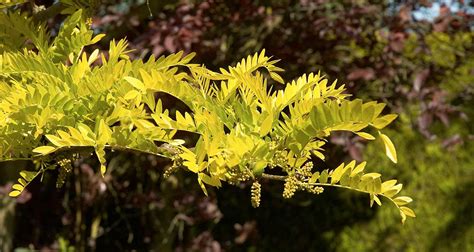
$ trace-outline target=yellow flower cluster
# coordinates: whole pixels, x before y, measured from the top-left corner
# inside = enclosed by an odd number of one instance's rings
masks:
[[[255,208],[259,207],[261,199],[261,185],[258,181],[254,181],[251,187],[251,202],[253,207]]]
[[[227,177],[226,181],[230,184],[232,185],[236,185],[242,182],[250,180],[253,176],[253,175],[249,169],[242,169],[241,167],[237,166],[233,167],[232,167],[227,170]]]
[[[56,187],[58,188],[62,188],[69,174],[72,170],[71,160],[67,158],[65,158],[58,161],[59,169],[59,173],[56,182]]]
[[[288,199],[292,197],[297,190],[299,186],[299,183],[296,177],[294,176],[288,176],[285,180],[283,195],[283,197]]]

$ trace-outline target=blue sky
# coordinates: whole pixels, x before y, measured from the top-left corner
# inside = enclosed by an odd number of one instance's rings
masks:
[[[460,8],[459,4],[457,0],[443,0],[445,1],[441,1],[431,4],[433,5],[429,8],[421,8],[420,10],[413,13],[416,19],[422,19],[433,20],[438,14],[442,3],[446,4],[451,10],[453,12],[457,12]],[[472,7],[467,8],[467,9],[469,13],[474,13],[474,8]],[[466,5],[473,0],[465,0]]]

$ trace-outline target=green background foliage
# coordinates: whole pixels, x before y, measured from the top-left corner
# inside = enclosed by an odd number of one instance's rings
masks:
[[[89,56],[96,48],[102,51],[109,50],[109,40],[127,37],[132,49],[131,58],[167,55],[182,50],[186,53],[197,52],[195,62],[203,63],[210,69],[217,70],[265,48],[267,54],[283,60],[277,65],[286,69],[281,75],[286,81],[305,73],[320,71],[332,80],[338,78],[355,97],[387,103],[386,113],[397,113],[401,116],[384,132],[392,138],[398,150],[398,165],[393,165],[385,156],[381,139],[371,143],[353,134],[333,134],[325,146],[327,158],[325,163],[314,163],[319,169],[334,168],[342,162],[368,160],[367,169],[403,181],[405,193],[415,199],[413,205],[418,217],[402,226],[394,209],[387,207],[367,208],[367,197],[338,189],[328,189],[318,196],[299,193],[287,201],[281,198],[282,183],[262,182],[262,200],[259,209],[252,208],[249,199],[251,183],[241,184],[239,188],[224,185],[220,190],[209,190],[209,198],[203,195],[192,174],[180,171],[165,180],[161,175],[168,164],[163,158],[113,152],[107,153],[108,171],[103,179],[95,173],[99,164],[93,157],[73,163],[74,169],[61,190],[55,189],[57,174],[46,173],[41,184],[36,179],[17,200],[2,197],[0,223],[8,232],[0,233],[0,240],[4,250],[21,247],[40,248],[67,248],[70,244],[77,248],[137,250],[154,248],[159,251],[176,250],[285,251],[471,251],[474,246],[472,185],[474,176],[473,139],[474,46],[473,40],[472,7],[468,1],[452,1],[449,5],[428,1],[275,1],[148,1],[108,1],[102,4],[92,1],[62,1],[62,11],[71,13],[79,7],[95,15],[92,22],[95,31],[108,35],[87,51]],[[52,60],[61,60],[61,49],[83,41],[58,39],[56,50],[48,53],[48,46],[40,43],[43,32],[5,36],[12,33],[2,29],[0,33],[1,49],[34,45],[52,56]],[[19,171],[24,169],[35,170],[28,162],[1,164],[4,188],[0,193],[6,196]],[[173,112],[186,107],[171,96],[162,96],[163,104]],[[432,20],[420,20],[415,12],[426,11],[430,4],[440,7]],[[54,36],[64,19],[56,17],[46,24]],[[17,7],[26,13],[41,10],[29,3]],[[50,6],[52,1],[36,1],[37,6]],[[37,38],[22,45],[22,36]],[[20,17],[19,25],[29,27]]]

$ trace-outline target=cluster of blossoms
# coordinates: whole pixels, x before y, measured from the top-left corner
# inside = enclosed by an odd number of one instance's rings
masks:
[[[68,158],[64,158],[60,160],[56,163],[59,165],[59,173],[56,182],[56,187],[58,188],[62,188],[68,176],[72,170],[73,169],[71,161],[72,160]]]
[[[254,181],[251,187],[251,203],[254,208],[255,208],[259,207],[261,199],[261,185],[258,181]]]

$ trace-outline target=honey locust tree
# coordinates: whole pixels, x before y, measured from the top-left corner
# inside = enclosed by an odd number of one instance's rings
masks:
[[[175,53],[165,57],[130,60],[126,40],[111,41],[108,51],[93,50],[93,45],[103,38],[103,34],[94,35],[86,7],[79,2],[64,0],[46,10],[40,10],[31,15],[18,10],[19,1],[3,3],[0,18],[0,156],[2,161],[29,160],[35,164],[36,170],[22,171],[17,183],[12,186],[10,196],[17,197],[29,183],[49,170],[60,170],[56,185],[60,188],[73,168],[70,161],[92,154],[98,158],[102,176],[107,172],[106,152],[110,151],[139,153],[167,158],[173,164],[163,174],[167,176],[180,169],[195,173],[197,181],[206,195],[208,187],[220,187],[224,182],[234,185],[248,181],[252,182],[251,202],[254,207],[259,207],[261,190],[260,179],[278,180],[284,183],[283,197],[290,198],[299,190],[320,195],[325,187],[338,187],[368,194],[371,204],[381,205],[383,197],[399,210],[403,222],[409,217],[415,217],[415,212],[406,206],[412,199],[406,196],[398,196],[403,186],[395,180],[382,181],[380,173],[365,172],[365,162],[358,163],[354,161],[328,166],[333,168],[320,171],[313,165],[312,158],[325,159],[323,146],[333,131],[348,131],[368,140],[380,139],[384,144],[384,151],[390,160],[397,162],[396,151],[391,139],[381,131],[396,118],[396,114],[383,114],[384,104],[373,101],[365,102],[346,93],[343,85],[331,82],[319,73],[305,74],[293,81],[285,82],[278,73],[283,71],[264,50],[241,60],[237,65],[213,71],[200,64],[191,63],[194,54]],[[51,8],[67,16],[54,37],[47,27],[43,17],[56,14]],[[186,111],[165,108],[159,93],[171,95],[186,105]],[[178,131],[194,135],[196,140],[180,139]]]

